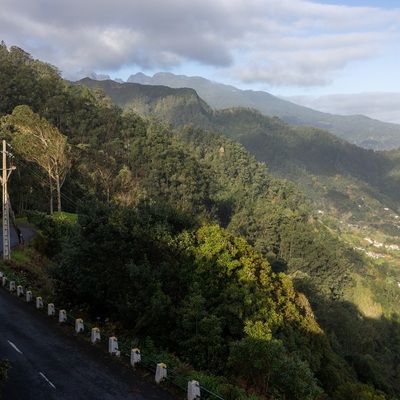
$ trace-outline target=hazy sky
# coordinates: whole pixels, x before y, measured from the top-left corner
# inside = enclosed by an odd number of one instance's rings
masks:
[[[22,48],[35,58],[56,65],[67,79],[82,75],[82,71],[94,72],[125,80],[132,74],[140,71],[150,75],[156,72],[165,71],[192,76],[197,75],[244,89],[263,90],[277,96],[286,96],[293,101],[324,111],[343,114],[361,114],[400,124],[400,3],[394,0],[305,1],[301,0],[82,0],[0,0],[0,38],[9,47],[14,45]]]

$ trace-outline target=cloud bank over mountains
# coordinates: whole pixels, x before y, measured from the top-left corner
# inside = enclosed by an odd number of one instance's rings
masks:
[[[344,102],[335,102],[336,97],[319,97],[326,94],[343,93],[381,92],[373,95],[376,100],[366,106],[369,111],[380,104],[391,108],[395,97],[387,92],[400,92],[400,83],[397,78],[400,49],[400,10],[392,1],[361,2],[373,6],[358,6],[358,1],[330,1],[292,0],[171,0],[163,3],[156,0],[119,0],[98,2],[94,0],[60,2],[51,0],[28,1],[24,0],[3,0],[0,16],[0,38],[9,46],[15,45],[22,48],[34,57],[57,66],[66,78],[73,79],[86,70],[126,80],[130,74],[140,71],[146,72],[169,71],[191,76],[198,75],[244,89],[249,88],[262,90],[281,95],[301,95],[297,101],[315,102],[319,107],[344,105]],[[354,107],[357,102],[346,101],[349,107]],[[387,113],[391,119],[391,112],[388,108]]]
[[[163,4],[156,0],[138,1],[120,0],[100,2],[94,0],[59,2],[44,0],[37,2],[27,2],[23,0],[3,0],[0,19],[1,34],[7,45],[17,44],[35,55],[58,66],[67,74],[83,69],[95,70],[99,72],[114,71],[130,66],[145,70],[151,69],[166,70],[188,63],[211,66],[239,81],[250,83],[258,82],[273,86],[314,86],[327,85],[334,79],[333,75],[350,63],[376,57],[392,46],[396,46],[399,38],[400,9],[391,9],[320,4],[301,0],[225,0],[216,2],[212,0],[171,0]]]

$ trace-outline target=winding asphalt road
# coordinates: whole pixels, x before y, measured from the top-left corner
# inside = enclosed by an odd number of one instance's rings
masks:
[[[152,376],[145,377],[112,357],[101,349],[92,344],[77,338],[72,326],[70,335],[66,333],[66,329],[60,326],[57,321],[38,311],[32,303],[27,302],[0,286],[0,358],[10,359],[12,367],[8,381],[4,385],[2,393],[4,400],[142,400],[177,400],[177,398],[164,390],[155,383]],[[183,391],[181,398],[185,397]]]
[[[33,305],[25,302],[0,286],[0,359],[7,358],[11,363],[11,371],[2,391],[2,400],[146,400],[177,400],[177,398],[159,387],[150,376],[146,377],[114,359],[102,350],[91,344],[77,339],[72,326],[70,335],[52,318],[39,312]],[[35,235],[35,231],[28,226],[20,227],[26,242]],[[18,246],[18,239],[15,230],[11,227],[11,247]],[[2,243],[2,234],[0,234],[0,243]]]

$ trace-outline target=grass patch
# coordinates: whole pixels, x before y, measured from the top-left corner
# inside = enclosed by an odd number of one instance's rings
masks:
[[[29,263],[34,257],[34,250],[30,248],[13,248],[11,251],[11,260],[17,263]]]
[[[77,214],[73,213],[60,212],[56,212],[52,214],[52,218],[58,221],[66,221],[76,223],[77,219]]]
[[[42,255],[29,245],[25,245],[11,250],[11,260],[0,261],[0,268],[9,280],[13,280],[27,289],[35,289],[40,291],[42,295],[53,296],[53,285],[48,273],[51,265],[51,261]]]
[[[382,316],[383,311],[380,303],[376,301],[374,295],[369,288],[364,285],[362,281],[359,277],[354,277],[356,282],[356,286],[353,294],[353,298],[354,304],[356,304],[359,311],[365,316],[369,318],[378,319]]]

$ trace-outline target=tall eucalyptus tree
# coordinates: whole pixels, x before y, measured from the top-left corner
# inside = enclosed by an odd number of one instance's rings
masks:
[[[57,201],[57,210],[62,211],[61,196],[61,189],[71,165],[71,150],[70,146],[67,142],[67,137],[61,134],[58,129],[48,122],[46,119],[35,113],[26,105],[16,106],[11,114],[2,119],[2,128],[8,131],[13,149],[26,160],[38,164],[46,173],[49,180],[50,206],[50,213],[53,214],[54,187],[56,191]]]

